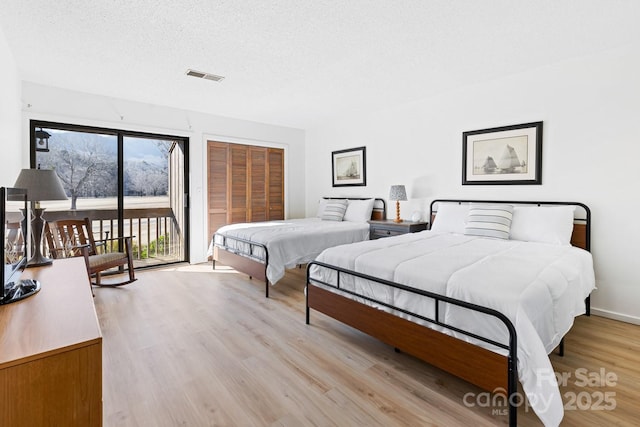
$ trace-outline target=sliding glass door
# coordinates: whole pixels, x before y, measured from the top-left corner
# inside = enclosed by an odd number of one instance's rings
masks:
[[[137,259],[149,265],[163,264],[185,260],[186,235],[184,233],[185,228],[184,177],[184,155],[185,145],[184,141],[172,139],[160,139],[138,136],[134,137],[125,135],[123,139],[124,168],[124,177],[123,200],[125,229],[130,230],[133,235],[137,237]]]
[[[134,245],[134,266],[139,267],[184,261],[188,261],[187,184],[187,152],[188,146],[186,138],[45,122],[31,121],[31,152],[32,166],[55,170],[62,182],[69,200],[60,202],[41,202],[42,206],[46,208],[45,219],[52,220],[72,217],[77,218],[88,217],[92,223],[95,239],[106,239],[115,237],[132,236]]]

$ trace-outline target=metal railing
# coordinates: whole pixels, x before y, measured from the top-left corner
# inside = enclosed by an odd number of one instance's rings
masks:
[[[134,261],[138,265],[158,264],[184,260],[184,235],[171,209],[172,208],[140,208],[124,210],[124,220],[122,237],[132,236],[133,240]],[[48,210],[44,214],[46,221],[52,221],[64,219],[79,219],[90,218],[95,240],[107,239],[119,236],[118,229],[118,211],[114,209],[82,209],[80,210],[52,211]],[[108,250],[115,250],[118,248],[111,246]],[[111,244],[117,246],[117,241]]]

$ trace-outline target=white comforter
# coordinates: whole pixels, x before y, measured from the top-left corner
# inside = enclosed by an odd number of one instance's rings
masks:
[[[316,260],[498,310],[507,316],[515,326],[518,338],[518,372],[520,381],[531,405],[545,425],[558,425],[563,417],[563,404],[548,355],[572,326],[574,317],[585,312],[584,300],[596,286],[591,254],[578,248],[508,240],[499,240],[424,231],[424,232],[336,247],[324,251]],[[351,280],[341,277],[341,286],[429,317],[434,317],[433,302],[401,290],[362,280]],[[445,322],[499,342],[508,343],[508,333],[502,323],[485,315],[450,305],[441,312]],[[313,265],[310,276],[332,283],[335,274]],[[488,344],[481,344],[494,351],[504,351]],[[457,337],[473,342],[463,334]]]
[[[217,232],[224,235],[242,238],[254,242],[264,244],[267,248],[269,258],[266,272],[269,283],[274,284],[284,276],[285,270],[311,261],[325,249],[333,246],[369,240],[369,224],[365,222],[337,221],[324,221],[319,218],[306,218],[278,221],[233,224],[221,227]],[[228,240],[227,245],[245,254],[249,253],[248,245]],[[264,262],[264,250],[259,248],[253,252],[253,258]],[[213,240],[209,249],[209,257],[213,252]],[[222,238],[218,236],[215,243],[222,244]]]

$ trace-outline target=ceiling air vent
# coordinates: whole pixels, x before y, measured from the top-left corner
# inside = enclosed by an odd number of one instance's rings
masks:
[[[213,74],[188,69],[185,73],[189,76],[215,81],[220,81],[224,79],[224,77]]]

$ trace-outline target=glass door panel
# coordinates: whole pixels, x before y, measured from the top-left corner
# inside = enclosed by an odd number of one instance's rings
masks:
[[[44,217],[48,221],[73,218],[81,219],[88,218],[92,221],[94,236],[97,240],[118,236],[117,228],[118,208],[118,160],[117,135],[111,134],[49,128],[38,128],[38,132],[45,131],[49,136],[47,149],[40,149],[36,145],[35,156],[35,167],[55,170],[63,185],[69,199],[62,201],[41,201],[41,207],[45,208]]]
[[[185,260],[185,203],[183,142],[166,139],[154,139],[143,137],[125,135],[123,139],[123,167],[124,175],[123,195],[124,233],[134,236],[134,247],[135,263],[141,265],[156,265]]]

